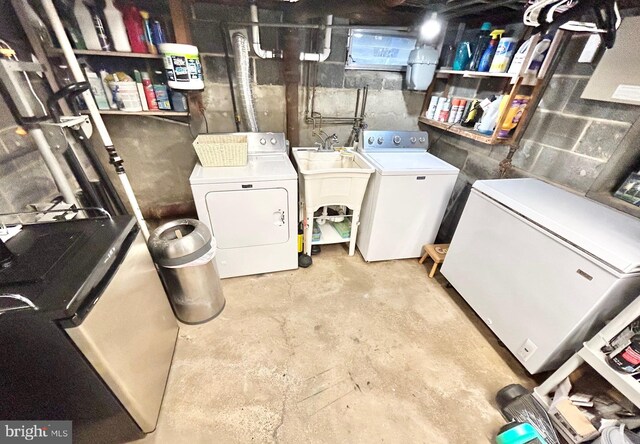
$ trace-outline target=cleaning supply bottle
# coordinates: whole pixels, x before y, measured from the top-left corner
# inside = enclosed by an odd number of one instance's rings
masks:
[[[147,44],[148,52],[152,54],[158,54],[157,48],[153,40],[153,36],[152,34],[149,12],[140,10],[140,15],[142,19],[146,44]]]
[[[469,66],[473,53],[472,47],[470,41],[463,41],[459,43],[457,48],[455,58],[453,64],[453,69],[459,71],[467,70]]]
[[[74,15],[85,44],[87,50],[101,50],[101,46],[94,26],[91,13],[82,0],[76,0],[74,6]]]
[[[479,123],[475,125],[475,130],[483,134],[488,135],[492,135],[495,128],[498,119],[500,107],[502,100],[502,96],[498,96],[495,100],[491,101],[489,105],[485,109],[482,117]]]
[[[517,39],[508,36],[501,38],[498,44],[489,72],[496,73],[502,73],[506,72],[516,49]]]
[[[129,43],[122,14],[114,5],[112,0],[105,0],[105,5],[104,14],[111,37],[115,51],[124,52],[131,52],[131,47]]]
[[[168,91],[168,87],[164,81],[164,73],[161,71],[155,71],[153,86],[153,90],[155,94],[157,105],[160,110],[171,110],[171,105]]]
[[[152,31],[152,36],[154,44],[157,46],[163,43],[166,43],[166,40],[164,32],[161,24],[158,20],[154,20],[151,25]]]
[[[483,54],[479,65],[477,70],[480,72],[488,72],[491,66],[492,60],[496,52],[499,41],[502,35],[505,31],[500,29],[496,29],[490,33],[491,39],[488,45]]]
[[[145,95],[149,110],[158,110],[158,105],[156,100],[156,96],[154,90],[150,76],[146,71],[141,73],[142,82],[144,89]]]
[[[59,10],[59,16],[69,40],[74,48],[80,50],[87,49],[83,36],[77,24],[76,23],[73,2],[69,0],[59,0],[56,6]]]
[[[512,102],[504,121],[498,133],[497,137],[500,139],[504,139],[508,138],[511,130],[517,126],[531,97],[522,95],[517,95]]]
[[[481,27],[476,39],[474,47],[474,52],[469,66],[469,70],[477,71],[482,57],[491,39],[490,35],[491,27],[491,23],[487,22],[484,22]]]
[[[101,16],[95,8],[91,8],[91,13],[94,26],[96,32],[100,43],[101,49],[104,51],[112,51],[112,46],[106,28]]]
[[[148,53],[148,49],[145,38],[145,32],[140,12],[133,4],[129,4],[122,7],[123,20],[126,30],[132,51],[136,53]]]

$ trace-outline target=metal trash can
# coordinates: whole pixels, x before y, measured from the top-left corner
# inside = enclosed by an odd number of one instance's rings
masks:
[[[181,321],[188,324],[196,324],[205,322],[216,317],[224,309],[225,301],[215,261],[216,243],[207,226],[198,220],[192,219],[181,219],[164,224],[157,228],[151,235],[148,242],[149,248],[154,259],[158,266],[176,316]]]

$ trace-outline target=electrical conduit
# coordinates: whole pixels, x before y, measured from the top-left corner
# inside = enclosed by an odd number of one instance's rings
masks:
[[[141,230],[146,240],[149,238],[149,231],[124,168],[122,165],[123,161],[117,153],[106,127],[102,119],[92,95],[88,90],[82,94],[92,119],[106,149],[109,154],[110,162],[115,168],[124,190]],[[75,81],[80,82],[85,82],[87,81],[74,53],[57,12],[53,4],[52,0],[41,0],[44,10],[48,17],[54,32],[60,44],[62,50]]]

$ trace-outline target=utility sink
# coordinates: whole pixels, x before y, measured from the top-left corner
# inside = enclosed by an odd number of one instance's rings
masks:
[[[305,207],[314,211],[321,207],[328,205],[344,205],[352,209],[361,205],[370,175],[374,172],[374,168],[358,153],[349,150],[321,151],[316,148],[293,148],[293,154],[300,179],[301,195],[304,199]]]
[[[370,176],[375,170],[360,154],[350,150],[340,149],[333,151],[322,151],[315,148],[292,148],[293,155],[299,175],[300,193],[304,208],[305,230],[305,253],[310,254],[311,240],[309,233],[313,224],[313,213],[321,207],[332,205],[342,205],[348,207],[352,213],[352,218],[349,254],[353,256],[355,249],[355,241],[360,211]]]

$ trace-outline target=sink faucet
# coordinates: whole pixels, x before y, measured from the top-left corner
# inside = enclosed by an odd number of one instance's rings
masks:
[[[325,133],[321,129],[320,134],[316,133],[315,134],[321,141],[321,143],[315,142],[318,147],[319,151],[334,151],[334,145],[338,143],[338,138],[335,133],[330,136]],[[321,134],[325,136],[324,139]]]

